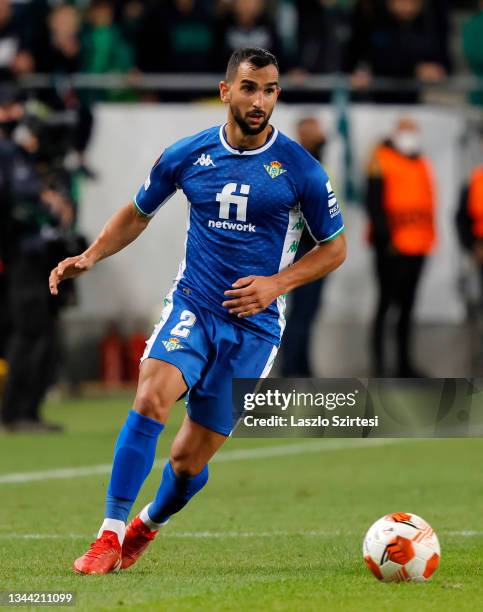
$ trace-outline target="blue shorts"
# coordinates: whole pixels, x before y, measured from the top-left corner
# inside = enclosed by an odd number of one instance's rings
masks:
[[[233,414],[232,395],[232,378],[262,378],[268,375],[277,352],[277,347],[272,343],[225,320],[204,307],[196,305],[193,300],[177,290],[165,299],[165,305],[160,319],[147,343],[145,351],[141,361],[148,358],[158,359],[175,365],[181,372],[189,389],[186,400],[187,412],[192,420],[216,432],[226,436],[230,435],[236,420]]]

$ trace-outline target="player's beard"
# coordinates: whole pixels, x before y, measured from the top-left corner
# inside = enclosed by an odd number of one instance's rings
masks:
[[[236,122],[240,128],[243,134],[247,136],[252,136],[260,134],[267,126],[271,116],[272,112],[266,114],[264,120],[257,126],[252,128],[247,122],[237,107],[230,105],[230,109],[233,116]]]

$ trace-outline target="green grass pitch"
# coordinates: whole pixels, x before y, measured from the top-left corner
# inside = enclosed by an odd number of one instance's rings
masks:
[[[344,441],[284,440],[229,440],[212,466],[209,485],[168,525],[138,564],[116,575],[85,577],[71,573],[72,559],[84,552],[102,520],[104,495],[108,480],[107,466],[84,474],[59,473],[57,478],[6,482],[5,475],[110,464],[113,444],[130,402],[128,398],[72,401],[48,405],[47,417],[65,423],[67,434],[44,436],[0,436],[0,590],[72,590],[77,594],[76,610],[103,610],[365,610],[475,610],[483,603],[483,514],[483,439],[393,441],[372,446]],[[380,584],[362,564],[361,546],[365,530],[380,516],[393,511],[411,511],[427,519],[438,533],[442,548],[442,562],[432,581],[425,584]],[[184,410],[179,404],[159,442],[158,458],[165,457]],[[154,495],[161,470],[158,465],[143,487],[135,512]]]

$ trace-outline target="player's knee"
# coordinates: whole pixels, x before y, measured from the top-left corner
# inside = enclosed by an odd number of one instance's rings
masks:
[[[205,464],[198,460],[187,452],[179,451],[172,451],[170,457],[170,463],[176,475],[183,478],[192,478],[200,473],[203,469]]]
[[[164,423],[167,421],[172,404],[172,399],[165,394],[162,389],[158,389],[148,384],[142,386],[137,393],[134,407],[136,411],[143,415]]]

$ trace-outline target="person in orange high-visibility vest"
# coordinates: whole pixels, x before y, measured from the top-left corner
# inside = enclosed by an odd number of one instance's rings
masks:
[[[398,314],[396,329],[397,333],[397,375],[401,377],[418,377],[422,374],[413,366],[410,353],[413,307],[425,260],[435,244],[434,210],[435,206],[434,187],[430,162],[422,155],[421,135],[418,125],[411,119],[405,118],[398,121],[390,138],[377,146],[369,163],[365,203],[370,220],[369,237],[375,251],[375,266],[379,292],[378,302],[373,324],[371,348],[375,376],[390,375],[384,348],[385,340],[385,323],[389,311],[394,308]]]
[[[483,303],[483,163],[472,170],[468,184],[464,186],[461,193],[459,207],[456,219],[458,234],[462,246],[472,254],[480,270],[482,305]]]

